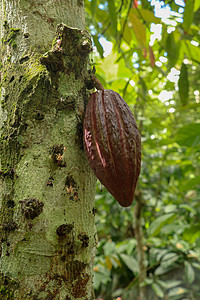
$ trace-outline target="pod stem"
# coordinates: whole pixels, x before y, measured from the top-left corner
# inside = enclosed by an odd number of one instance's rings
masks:
[[[92,75],[92,80],[96,89],[99,90],[104,90],[104,88],[102,84],[98,78],[93,74]]]

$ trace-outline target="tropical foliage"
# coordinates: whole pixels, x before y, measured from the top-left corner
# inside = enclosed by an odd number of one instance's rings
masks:
[[[200,23],[200,1],[196,0],[163,1],[155,0],[150,1],[124,0],[86,0],[86,18],[88,29],[92,35],[95,50],[91,58],[96,69],[96,73],[105,88],[114,90],[120,94],[130,106],[136,118],[142,138],[142,170],[136,194],[143,202],[141,221],[143,232],[143,248],[145,255],[146,278],[142,284],[148,292],[148,299],[200,299],[200,141]],[[139,271],[137,242],[135,238],[134,223],[134,205],[129,208],[121,208],[107,191],[99,183],[97,187],[96,202],[97,211],[96,222],[99,240],[98,252],[95,261],[95,270],[94,285],[97,299],[137,299],[139,287]]]

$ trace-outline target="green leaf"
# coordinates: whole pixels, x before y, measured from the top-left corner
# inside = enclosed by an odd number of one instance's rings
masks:
[[[111,260],[113,267],[118,268],[116,267],[120,267],[121,269],[122,265],[117,255],[113,255],[111,258]]]
[[[181,146],[193,147],[198,146],[200,145],[200,123],[192,123],[190,124],[189,124],[180,128],[176,135],[176,139],[175,141]]]
[[[199,248],[200,248],[200,237],[198,237],[195,242],[196,242],[196,247]],[[200,266],[200,265],[199,264],[199,266]]]
[[[139,82],[142,88],[142,92],[144,98],[145,97],[148,91],[146,84],[142,77],[139,77]]]
[[[189,211],[195,214],[196,212],[194,208],[187,204],[181,204],[179,207]],[[197,182],[200,182],[200,176],[197,176],[199,181]],[[188,188],[185,189],[188,190]]]
[[[166,234],[164,235],[174,234],[174,232],[183,230],[182,226],[180,225],[170,224],[166,224],[168,225],[164,225],[161,230],[161,233]]]
[[[188,181],[183,185],[181,187],[181,191],[186,191],[191,189],[198,185],[200,185],[200,175],[199,175],[194,178]],[[196,211],[192,208],[190,206],[190,210],[194,213]],[[193,211],[191,210],[193,209]],[[186,208],[186,205],[185,206]]]
[[[117,244],[116,249],[116,251],[118,254],[123,252],[123,253],[127,251],[127,253],[132,253],[134,248],[136,248],[137,243],[136,240],[132,239],[128,240],[126,240]]]
[[[168,296],[170,297],[182,295],[187,292],[188,292],[185,288],[179,287],[175,288],[174,288],[170,290]],[[179,299],[181,299],[180,297]]]
[[[107,268],[110,270],[112,269],[112,262],[110,257],[109,256],[105,256],[105,260]]]
[[[168,61],[169,67],[170,67],[174,66],[178,58],[179,54],[180,42],[176,43],[174,38],[174,34],[173,32],[169,34],[168,35],[166,41],[166,49],[168,54],[168,58],[169,62]]]
[[[176,218],[176,214],[172,213],[168,214],[167,214],[160,216],[153,221],[148,229],[148,233],[150,236],[154,236],[159,234],[161,229],[165,224],[169,224],[170,223]]]
[[[183,27],[186,32],[189,30],[191,23],[192,25],[193,18],[194,2],[194,0],[187,0],[186,3],[184,11],[183,20]]]
[[[91,0],[91,11],[92,17],[94,17],[96,10],[97,4],[97,0]]]
[[[178,260],[179,256],[174,252],[170,252],[170,253],[165,254],[162,259],[162,263],[161,261],[162,265],[164,265],[166,267],[171,266],[174,262]]]
[[[182,282],[181,280],[170,280],[166,281],[166,280],[163,282],[162,282],[159,280],[160,285],[167,289],[170,289],[179,285],[183,283]]]
[[[113,28],[116,33],[117,31],[117,16],[115,6],[114,0],[109,0],[108,3],[108,8],[109,14],[111,18],[111,23]]]
[[[109,242],[105,242],[107,243],[103,246],[105,255],[108,256],[112,255],[114,251],[115,247],[115,243],[113,242],[107,241]]]
[[[129,19],[132,25],[133,30],[136,37],[138,41],[138,42],[142,48],[145,48],[146,44],[146,29],[144,25],[140,20],[136,14],[135,15],[134,10],[131,10],[129,14]]]
[[[185,240],[191,243],[195,243],[196,239],[200,236],[200,225],[191,225],[191,227],[190,225],[188,229],[187,227],[184,231],[183,236],[184,240]]]
[[[167,273],[172,269],[174,268],[171,266],[160,265],[156,270],[154,274],[157,276],[159,276]]]
[[[96,67],[97,74],[100,74],[107,82],[116,80],[117,78],[118,69],[119,67],[117,63],[115,63],[116,60],[118,56],[116,52],[112,51],[111,53],[102,60],[100,60]]]
[[[184,52],[187,56],[189,58],[196,62],[200,63],[200,48],[196,46],[192,45],[190,41],[184,41],[183,46],[183,50]]]
[[[200,1],[199,0],[195,0],[194,7],[194,12],[195,12],[199,9],[200,5]]]
[[[185,262],[185,271],[186,279],[188,283],[189,284],[190,284],[194,281],[195,277],[195,274],[193,269],[190,263],[186,261]]]
[[[95,45],[97,49],[97,50],[99,53],[101,57],[102,59],[103,57],[103,55],[104,51],[102,45],[100,43],[97,35],[93,35],[92,37]]]
[[[152,286],[152,287],[154,291],[157,296],[163,298],[164,296],[164,294],[161,288],[157,283],[153,283]]]
[[[165,255],[170,252],[169,251],[168,249],[160,249],[160,250],[157,256],[156,257],[157,261],[160,261],[163,257]]]
[[[109,272],[104,271],[103,273],[103,271],[99,272],[94,272],[94,288],[97,289],[99,288],[101,284],[104,284],[105,285],[111,280],[109,270],[107,271]]]
[[[138,8],[137,11],[138,12],[138,16],[141,16],[144,21],[150,23],[154,23],[156,24],[161,23],[159,18],[155,17],[154,13],[152,11],[142,8]]]
[[[156,270],[154,274],[157,276],[158,276],[168,273],[172,268],[173,270],[173,268],[172,264],[171,266],[160,265]]]
[[[179,95],[180,99],[184,107],[187,103],[188,105],[189,91],[189,84],[188,77],[187,64],[186,66],[183,62],[181,68],[180,72],[179,81],[178,79]]]
[[[139,266],[137,260],[131,256],[129,256],[125,254],[120,254],[121,259],[123,260],[126,265],[134,274],[139,272]]]
[[[124,29],[123,35],[124,39],[126,42],[126,43],[130,45],[130,44],[133,39],[133,37],[132,28],[128,26],[128,25],[127,23]]]
[[[119,295],[120,297],[123,293],[123,289],[121,288],[117,289],[112,292],[112,297],[115,298],[119,299]]]
[[[193,267],[198,268],[196,269],[200,270],[200,264],[198,263],[193,262],[193,264],[192,262]],[[198,246],[199,248],[200,246],[200,245]],[[200,238],[199,239],[200,241]]]

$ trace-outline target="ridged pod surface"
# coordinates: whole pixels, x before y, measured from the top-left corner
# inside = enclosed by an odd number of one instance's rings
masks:
[[[135,119],[129,107],[119,94],[111,90],[100,90],[91,94],[86,110],[83,124],[84,144],[84,149],[90,165],[96,176],[100,181],[114,197],[118,201],[121,206],[126,207],[132,204],[137,181],[140,173],[141,159],[141,140]]]

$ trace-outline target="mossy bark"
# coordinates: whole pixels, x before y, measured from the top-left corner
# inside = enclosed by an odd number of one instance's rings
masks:
[[[0,232],[1,236],[0,285],[0,299],[72,299],[93,299],[92,286],[92,264],[95,253],[96,239],[94,220],[94,200],[96,180],[85,158],[82,141],[82,124],[86,105],[92,88],[92,76],[89,63],[89,54],[92,50],[90,36],[84,29],[84,10],[83,1],[41,1],[3,0],[1,15],[2,19],[1,28],[1,63],[0,152],[1,165],[0,170]],[[56,25],[61,22],[65,22],[68,26],[62,24]],[[76,25],[79,29],[70,27]]]

